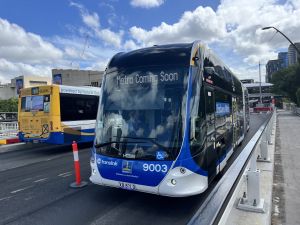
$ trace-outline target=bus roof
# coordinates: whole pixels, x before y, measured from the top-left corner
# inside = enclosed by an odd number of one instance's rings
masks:
[[[97,87],[85,86],[76,86],[58,85],[53,85],[55,86],[59,86],[60,92],[60,93],[73,94],[91,95],[100,95],[100,92],[101,88]]]
[[[112,69],[114,68],[119,69],[123,68],[144,66],[165,65],[184,64],[189,65],[190,62],[191,50],[193,46],[193,42],[188,44],[176,44],[162,45],[145,48],[140,49],[124,53],[124,52],[119,53],[114,56],[111,60],[108,66],[108,69]]]
[[[27,96],[25,95],[30,95],[29,92],[31,93],[31,91],[28,92],[28,90],[30,90],[34,88],[46,88],[48,87],[50,91],[50,87],[54,87],[55,86],[59,87],[59,92],[62,93],[71,94],[88,95],[92,95],[99,96],[101,88],[97,87],[87,86],[75,86],[61,85],[53,84],[51,85],[44,85],[32,87],[21,89],[21,95]]]

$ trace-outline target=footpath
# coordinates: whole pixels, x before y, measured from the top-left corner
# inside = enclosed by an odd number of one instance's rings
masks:
[[[294,114],[290,111],[278,111],[277,118],[277,122],[276,141],[274,159],[275,157],[274,168],[273,199],[272,216],[272,225],[278,225],[284,224],[287,225],[295,225],[300,224],[300,117]]]

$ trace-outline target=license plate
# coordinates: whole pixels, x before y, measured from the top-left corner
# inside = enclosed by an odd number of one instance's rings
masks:
[[[33,143],[39,143],[39,140],[33,140]]]
[[[119,182],[119,184],[120,188],[130,190],[136,190],[136,188],[135,184],[132,184],[123,182]]]

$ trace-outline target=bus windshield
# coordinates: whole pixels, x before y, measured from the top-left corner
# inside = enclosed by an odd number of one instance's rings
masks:
[[[49,112],[50,100],[50,95],[38,95],[34,96],[26,96],[21,98],[21,111],[24,112],[29,112],[40,111]]]
[[[97,153],[112,157],[148,160],[174,160],[178,154],[181,146],[183,132],[188,72],[188,67],[174,67],[160,66],[158,67],[145,67],[133,68],[108,72],[104,79],[102,99],[99,107],[97,120],[95,145]]]

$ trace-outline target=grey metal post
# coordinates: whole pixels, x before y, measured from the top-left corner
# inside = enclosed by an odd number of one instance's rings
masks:
[[[270,145],[274,144],[272,143],[272,139],[271,134],[272,136],[272,131],[273,121],[272,123],[273,114],[268,124],[267,131],[267,143]]]
[[[256,164],[256,150],[255,150],[252,155],[250,161],[250,166],[246,173],[246,190],[243,194],[243,195],[239,200],[237,207],[239,209],[247,211],[257,212],[264,213],[265,211],[264,203],[264,199],[260,198],[260,170],[257,169]]]
[[[260,150],[260,152],[257,158],[257,161],[262,162],[270,162],[270,158],[268,152],[268,147],[267,143],[268,143],[267,133],[267,129],[265,129],[262,135],[259,146]]]

